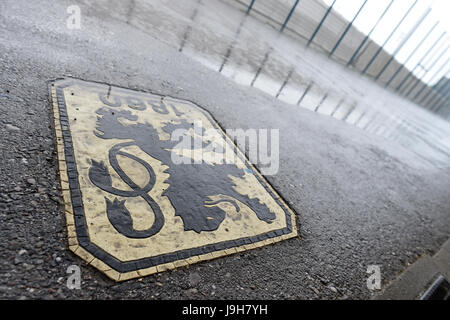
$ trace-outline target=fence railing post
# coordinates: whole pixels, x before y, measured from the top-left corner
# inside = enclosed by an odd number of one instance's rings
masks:
[[[414,2],[409,8],[405,14],[397,25],[393,30],[388,37],[384,42],[379,48],[366,66],[362,71],[361,74],[367,73],[366,72],[373,63],[385,46],[390,40],[400,26],[415,6],[419,0],[415,0]]]
[[[391,57],[381,70],[377,75],[374,80],[377,81],[394,59],[395,57],[398,53],[408,41],[422,23],[426,18],[431,11],[431,8],[428,8],[428,9],[422,16],[414,26],[412,29],[401,43],[400,43],[392,54]]]
[[[444,31],[440,36],[427,51],[424,55],[410,72],[401,82],[396,88],[396,91],[400,90],[400,89],[407,80],[412,76],[414,72],[419,66],[433,50],[435,47],[445,35],[446,33],[446,31]]]
[[[409,55],[407,58],[398,68],[394,73],[386,84],[385,87],[388,87],[401,70],[408,62],[414,55],[417,51],[428,38],[428,37],[439,24],[439,22],[436,22],[433,26],[422,39]]]
[[[449,57],[439,70],[436,71],[433,75],[428,82],[431,83],[434,81],[437,76],[441,73],[442,69],[445,69],[450,61],[450,57]],[[422,87],[416,94],[412,99],[412,100],[416,100],[420,95],[429,85],[426,83],[424,83],[424,84]],[[421,100],[419,103],[420,104]],[[432,88],[431,86],[430,88]]]
[[[384,17],[394,2],[394,0],[391,0],[391,1],[380,16],[375,24],[370,31],[366,36],[357,49],[356,49],[351,58],[347,63],[347,66],[351,65],[359,52],[370,37],[378,25]]]
[[[255,0],[251,0],[251,2],[248,7],[247,10],[246,14],[248,15],[250,12],[254,4]]]
[[[248,16],[250,11],[248,9],[247,11],[242,20],[241,20],[237,29],[232,40],[232,41],[227,49],[226,54],[225,52],[224,58],[220,67],[218,71],[221,72],[222,72],[223,69],[228,60],[231,55],[233,49],[241,32],[243,26]],[[256,0],[253,0],[252,3],[255,1]]]
[[[327,10],[325,14],[319,23],[319,24],[316,28],[308,41],[307,46],[309,46],[315,37],[322,26],[324,22],[328,16],[337,0],[334,0]]]
[[[343,33],[340,37],[335,45],[329,54],[329,57],[331,57],[337,49],[340,44],[350,29],[353,25],[353,24],[365,6],[368,0],[365,0],[355,15],[352,20],[347,26]]]
[[[450,47],[450,45],[446,47],[432,63],[427,69],[426,71],[421,77],[417,78],[415,83],[409,90],[405,95],[405,97],[408,97],[413,91],[416,87],[421,81],[427,75],[429,71],[433,69],[436,64],[447,51]]]
[[[259,76],[262,70],[268,59],[270,54],[273,50],[273,46],[271,44],[271,46],[267,52],[266,52],[264,57],[263,60],[258,68],[256,73],[249,86],[253,86],[256,80]],[[300,0],[296,0],[296,1],[291,9],[282,26],[275,41],[277,41],[279,36],[283,31],[290,19],[298,4]]]
[[[290,19],[298,4],[300,0],[296,0],[288,15],[285,20],[281,27],[280,32],[284,32],[283,31],[285,28]]]
[[[423,96],[425,97],[421,97],[423,98],[417,103],[421,104],[425,102],[426,100],[430,95],[431,94],[435,91],[435,88],[434,88],[436,85],[432,87],[431,87],[428,93]],[[448,70],[447,72],[444,76],[444,78],[448,76],[450,73]]]

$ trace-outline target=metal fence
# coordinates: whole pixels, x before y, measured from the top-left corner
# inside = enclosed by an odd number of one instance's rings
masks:
[[[335,10],[336,6],[341,0],[330,0],[328,5],[322,0],[226,0],[235,3],[249,15],[264,21],[283,33],[296,37],[307,46],[323,51],[331,58],[371,78],[387,88],[432,111],[439,112],[443,109],[448,109],[450,104],[449,87],[449,41],[446,31],[441,29],[440,22],[431,16],[432,8],[420,6],[419,0],[403,1],[389,0],[381,10],[374,15],[369,7],[379,0],[361,0],[352,17],[348,20]],[[355,25],[364,14],[375,18],[372,24],[366,23],[368,29],[362,32]],[[375,41],[373,35],[381,30],[389,30],[384,37]],[[394,25],[387,25],[395,13],[397,18]],[[255,76],[254,82],[264,64],[264,59]],[[399,42],[399,35],[404,35]]]
[[[95,8],[127,23],[157,39],[161,39],[173,48],[242,85],[251,85],[288,104],[298,106],[355,126],[369,133],[403,144],[426,166],[447,168],[450,152],[448,125],[417,108],[411,108],[410,102],[394,94],[388,94],[382,86],[373,85],[370,79],[361,79],[355,87],[354,82],[360,78],[358,73],[363,73],[390,89],[407,94],[409,98],[435,111],[450,121],[449,94],[449,77],[446,34],[439,30],[439,23],[431,18],[430,9],[420,10],[409,26],[407,17],[418,8],[416,0],[353,0],[346,3],[362,2],[351,17],[343,17],[334,10],[341,0],[214,0],[169,1],[165,0],[97,0]],[[376,30],[384,24],[385,17],[391,14],[392,7],[400,2],[410,6],[401,11],[396,23],[378,40],[374,41]],[[358,31],[358,19],[364,18],[364,11],[373,17],[367,30]],[[371,10],[371,4],[385,1],[387,6],[375,15]],[[403,29],[404,24],[408,27],[403,38],[395,44],[396,35]],[[390,51],[386,49],[390,42],[395,42]],[[292,41],[291,35],[296,37],[298,41]],[[328,60],[327,56],[341,64]],[[267,22],[274,28],[266,27]],[[322,57],[318,50],[324,53]]]

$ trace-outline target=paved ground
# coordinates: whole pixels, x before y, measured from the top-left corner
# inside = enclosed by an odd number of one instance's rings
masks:
[[[281,102],[255,88],[241,86],[198,63],[172,47],[131,26],[106,17],[99,22],[95,10],[86,10],[81,31],[66,29],[66,9],[70,1],[51,2],[3,1],[1,5],[0,36],[0,110],[2,114],[0,121],[0,216],[2,221],[0,251],[0,298],[135,298],[146,299],[213,298],[310,299],[319,298],[342,299],[366,299],[372,294],[366,287],[366,268],[371,264],[381,265],[383,284],[387,283],[424,253],[433,253],[448,239],[450,227],[449,167],[424,167],[421,157],[401,145],[368,133],[341,121]],[[60,200],[57,178],[55,147],[47,82],[61,76],[71,76],[191,100],[209,110],[224,128],[280,128],[280,172],[267,178],[297,213],[301,239],[293,239],[275,245],[145,278],[116,284],[68,252],[64,218],[59,206]],[[83,278],[82,290],[70,290],[65,287],[67,265],[80,264]]]

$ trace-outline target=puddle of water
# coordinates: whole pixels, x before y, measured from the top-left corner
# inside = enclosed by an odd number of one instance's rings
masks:
[[[438,168],[448,167],[450,163],[450,127],[447,121],[385,89],[371,81],[329,59],[322,53],[307,48],[285,34],[281,34],[272,27],[259,21],[251,15],[246,15],[243,5],[239,11],[239,4],[230,5],[234,0],[221,1],[217,0],[200,1],[196,0],[175,1],[161,0],[99,1],[85,0],[85,3],[131,25],[172,46],[195,60],[244,86],[252,86],[287,103],[299,106],[321,114],[330,116],[360,128],[372,134],[396,141],[419,155],[427,166]]]

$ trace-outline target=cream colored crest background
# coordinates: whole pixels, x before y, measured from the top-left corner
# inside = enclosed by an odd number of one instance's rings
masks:
[[[121,261],[128,261],[229,240],[252,236],[287,227],[285,212],[265,189],[252,173],[245,173],[244,178],[230,176],[229,183],[233,183],[237,192],[256,198],[267,206],[277,216],[271,224],[259,220],[252,210],[240,202],[240,212],[237,212],[232,204],[224,202],[219,205],[226,213],[226,217],[217,230],[209,232],[184,231],[182,219],[175,215],[175,211],[168,198],[162,195],[163,190],[171,187],[166,181],[169,175],[164,172],[167,166],[144,152],[137,146],[126,147],[125,151],[138,157],[150,164],[156,175],[156,182],[149,194],[158,204],[165,217],[165,224],[159,233],[147,239],[131,239],[120,234],[109,222],[106,213],[105,197],[112,201],[116,196],[103,191],[90,182],[88,174],[92,159],[103,162],[108,168],[113,180],[113,186],[120,189],[129,190],[128,186],[124,183],[109,164],[108,155],[110,148],[117,144],[132,140],[103,139],[94,135],[97,118],[96,110],[105,107],[99,99],[99,88],[75,84],[64,89],[66,104],[73,144],[88,231],[91,241]],[[120,108],[130,111],[138,117],[138,123],[150,123],[157,131],[161,140],[169,140],[171,136],[163,131],[164,124],[179,119],[169,104],[175,104],[176,108],[184,113],[183,117],[192,123],[200,119],[205,130],[214,128],[209,119],[193,104],[165,97],[162,101],[170,112],[166,115],[158,113],[147,106],[145,111],[133,110],[123,103]],[[132,215],[134,229],[141,230],[148,228],[153,223],[153,214],[151,209],[140,197],[128,198],[116,197],[120,200],[126,200],[125,205]],[[123,170],[140,185],[145,184],[148,175],[143,167],[135,161],[125,158],[119,158],[119,162]],[[161,99],[159,96],[112,88],[110,95]],[[230,199],[228,195],[211,195],[208,200]],[[245,170],[244,163],[238,159],[236,165]],[[121,123],[134,123],[127,120]],[[232,147],[227,143],[227,148]]]

